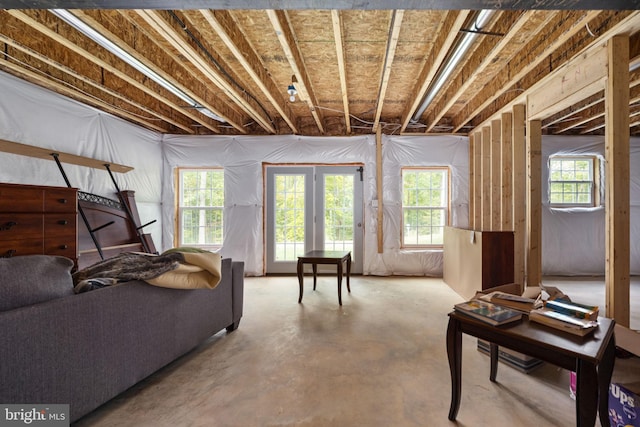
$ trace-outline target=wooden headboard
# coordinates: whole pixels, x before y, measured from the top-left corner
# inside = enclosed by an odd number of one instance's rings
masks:
[[[121,202],[92,194],[78,191],[78,204],[93,231],[93,238],[82,218],[78,222],[78,268],[82,269],[103,259],[111,258],[119,253],[132,251],[156,253],[156,249],[150,235],[139,233],[138,227],[140,220],[136,204],[134,191],[121,191],[121,199],[128,205],[133,221],[129,220],[126,208]],[[102,252],[101,258],[98,246]]]

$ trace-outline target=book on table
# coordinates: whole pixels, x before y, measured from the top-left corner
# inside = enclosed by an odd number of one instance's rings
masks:
[[[580,318],[594,321],[598,319],[599,309],[597,306],[592,306],[573,302],[568,300],[560,299],[555,299],[553,300],[548,300],[543,303],[545,307],[555,311],[561,313]]]
[[[526,313],[537,308],[542,307],[543,303],[540,297],[536,298],[531,298],[499,291],[495,291],[490,293],[482,295],[476,295],[476,298],[491,302],[498,305],[503,306]]]
[[[575,317],[575,316],[565,314],[546,307],[534,310],[529,313],[529,321],[536,322],[569,333],[580,336],[584,336],[590,333],[598,327],[597,321]]]
[[[502,325],[514,322],[520,320],[522,317],[522,312],[494,304],[490,302],[477,299],[474,299],[458,304],[454,306],[455,311],[475,318],[494,326]]]

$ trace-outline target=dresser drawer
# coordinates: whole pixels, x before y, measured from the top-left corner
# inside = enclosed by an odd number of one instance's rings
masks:
[[[76,212],[77,206],[77,193],[75,189],[67,189],[62,188],[58,189],[46,189],[44,195],[44,212]]]
[[[77,215],[74,213],[61,213],[57,214],[44,214],[44,232],[45,238],[60,237],[68,238],[70,237],[75,240],[77,229]]]
[[[43,238],[43,214],[6,214],[0,213],[0,241],[11,240],[18,240],[22,238]]]
[[[0,188],[0,212],[42,212],[44,207],[44,190],[38,188],[7,185],[2,185]]]
[[[43,252],[43,238],[18,238],[16,239],[12,239],[0,240],[0,257],[27,255],[42,254]]]
[[[66,241],[58,239],[49,239],[45,238],[44,243],[44,253],[48,255],[55,255],[64,256],[71,259],[75,261],[77,254],[77,247],[74,241]]]

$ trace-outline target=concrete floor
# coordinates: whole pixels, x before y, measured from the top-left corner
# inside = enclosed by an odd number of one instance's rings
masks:
[[[351,279],[352,294],[343,293],[343,307],[338,306],[335,277],[323,276],[318,279],[318,291],[311,291],[311,279],[307,277],[303,304],[298,304],[297,278],[287,277],[246,278],[244,315],[238,330],[230,334],[219,333],[202,345],[77,422],[75,426],[266,426],[382,426],[386,427],[415,426],[575,426],[575,402],[569,394],[569,372],[545,363],[528,375],[501,363],[496,384],[489,381],[489,358],[477,350],[475,338],[463,336],[463,369],[462,400],[456,423],[447,420],[450,400],[450,381],[445,342],[447,314],[461,298],[439,279],[359,276]],[[639,358],[616,359],[614,380],[627,383],[640,380]],[[571,289],[560,288],[573,297]]]

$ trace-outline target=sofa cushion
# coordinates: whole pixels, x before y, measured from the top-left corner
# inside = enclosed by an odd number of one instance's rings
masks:
[[[73,295],[73,284],[70,272],[74,263],[68,258],[60,256],[38,255],[27,255],[8,258],[0,258],[0,311],[5,311],[24,306],[66,296]]]

